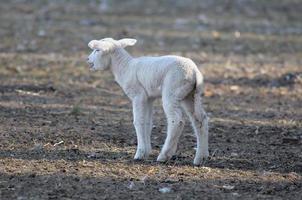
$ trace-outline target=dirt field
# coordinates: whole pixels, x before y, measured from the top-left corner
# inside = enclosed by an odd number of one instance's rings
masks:
[[[136,0],[126,1],[84,1],[17,0],[7,1],[1,0],[0,5],[0,199],[155,199],[302,199],[302,11],[302,2],[298,0],[266,1],[257,0],[201,1],[140,1]],[[188,122],[182,136],[177,155],[168,163],[160,164],[155,161],[165,139],[166,123],[160,100],[156,102],[152,140],[153,154],[147,161],[133,161],[136,145],[135,132],[132,123],[131,105],[109,72],[90,72],[85,60],[89,52],[87,44],[90,40],[109,36],[116,38],[133,37],[138,39],[138,45],[127,49],[135,56],[173,54],[189,57],[196,62],[205,76],[206,82],[204,98],[205,107],[210,116],[210,159],[204,167],[193,167],[195,138]],[[159,192],[164,187],[172,189],[167,193]]]

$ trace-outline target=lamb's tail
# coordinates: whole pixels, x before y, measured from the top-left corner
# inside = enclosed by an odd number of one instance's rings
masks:
[[[196,76],[196,84],[194,98],[194,114],[198,121],[202,122],[204,118],[206,113],[204,111],[202,107],[202,98],[201,98],[203,91],[203,76],[199,73],[197,73]]]

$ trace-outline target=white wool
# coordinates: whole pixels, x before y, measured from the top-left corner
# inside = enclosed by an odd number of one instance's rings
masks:
[[[197,146],[194,164],[199,165],[208,157],[208,118],[202,106],[201,98],[203,83],[203,77],[195,64],[192,60],[183,57],[170,55],[158,57],[143,57],[133,58],[124,48],[127,46],[133,46],[137,40],[127,38],[120,40],[115,40],[111,38],[107,38],[100,40],[92,40],[88,45],[93,51],[88,58],[88,62],[92,70],[103,70],[110,69],[114,75],[115,79],[132,102],[133,108],[133,123],[136,130],[138,145],[134,159],[144,159],[148,157],[151,152],[151,143],[150,139],[152,127],[152,104],[155,98],[161,97],[163,102],[163,107],[167,118],[168,124],[167,136],[163,147],[157,160],[163,162],[171,158],[176,152],[177,144],[185,123],[184,117],[184,113],[187,114],[192,124],[197,140]]]

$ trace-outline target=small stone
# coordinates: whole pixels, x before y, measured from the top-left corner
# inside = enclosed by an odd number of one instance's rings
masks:
[[[239,90],[239,86],[235,85],[231,85],[233,86],[230,86],[230,90],[233,91],[238,91]]]
[[[235,192],[233,192],[232,195],[234,196],[238,196],[239,197],[241,195]]]
[[[92,153],[86,156],[89,158],[96,158],[97,157],[96,153],[92,152],[94,153]]]
[[[161,189],[160,187],[159,192],[164,193],[168,193],[172,192],[172,189],[169,187],[164,187],[162,188]]]
[[[224,185],[221,187],[227,190],[231,190],[235,188],[235,186],[228,185]]]
[[[233,157],[237,157],[238,155],[238,153],[232,152],[231,155]]]
[[[220,33],[217,31],[212,31],[212,35],[214,39],[220,39]]]
[[[42,37],[46,35],[46,34],[45,30],[39,30],[37,34],[38,36]]]
[[[235,31],[234,34],[234,35],[236,38],[240,38],[241,34],[239,31]]]
[[[132,190],[134,189],[135,185],[133,181],[132,180],[128,186],[129,189]]]

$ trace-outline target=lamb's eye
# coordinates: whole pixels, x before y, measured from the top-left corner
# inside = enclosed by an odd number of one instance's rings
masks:
[[[96,52],[97,52],[101,51],[97,49]]]

